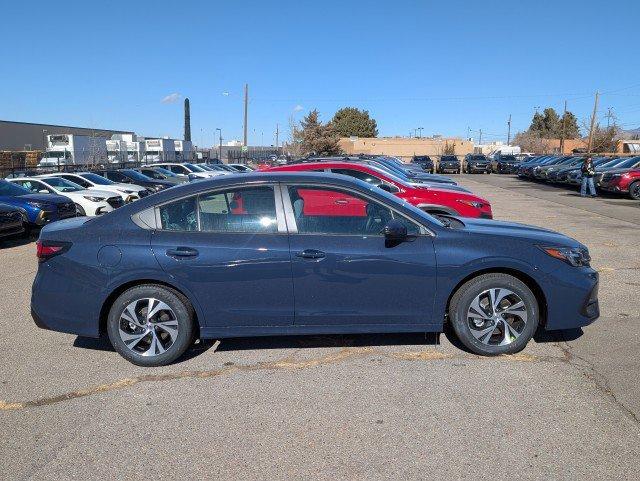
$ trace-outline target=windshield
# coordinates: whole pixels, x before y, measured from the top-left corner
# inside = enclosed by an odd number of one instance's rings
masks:
[[[134,180],[142,181],[143,182],[148,182],[153,180],[149,177],[141,173],[131,169],[125,169],[121,171],[121,172],[128,177]]]
[[[409,177],[404,169],[391,163],[383,162],[379,160],[371,161],[366,163],[371,167],[377,168],[391,175],[395,175],[404,180],[409,182]]]
[[[115,184],[115,183],[103,177],[93,173],[83,173],[78,175],[90,181],[95,184],[100,185],[111,185]]]
[[[154,167],[154,170],[168,177],[178,177],[178,176],[169,170],[166,169],[162,167]]]
[[[484,155],[471,155],[469,158],[469,160],[486,161],[487,159],[488,158]]]
[[[637,157],[632,157],[634,158],[629,158],[622,162],[616,165],[616,168],[624,168],[633,167],[640,159]]]
[[[196,165],[188,163],[183,164],[193,172],[206,172],[206,170]]]
[[[502,161],[513,162],[517,162],[517,160],[515,156],[511,155],[504,155],[500,157],[501,162]]]
[[[384,176],[391,181],[403,187],[412,188],[408,183],[408,179],[404,179],[399,177],[395,175],[389,171],[375,165],[370,164],[366,166],[375,172],[376,172]]]
[[[455,156],[450,155],[446,155],[441,157],[441,161],[458,161],[458,158]]]
[[[0,180],[0,195],[5,196],[20,196],[33,193],[27,189],[4,180]]]
[[[42,179],[42,182],[52,187],[61,192],[76,192],[84,189],[77,184],[74,183],[59,177],[51,177],[49,178]]]

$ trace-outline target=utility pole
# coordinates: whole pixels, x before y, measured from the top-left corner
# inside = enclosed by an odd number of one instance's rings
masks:
[[[562,155],[564,152],[564,144],[566,133],[566,129],[567,107],[567,102],[565,99],[564,106],[563,119],[562,126],[560,142],[560,154]]]
[[[613,109],[610,107],[609,106],[608,111],[606,116],[607,120],[607,128],[611,127],[610,126],[610,121],[614,116],[611,111]]]
[[[248,84],[245,84],[244,101],[244,135],[243,142],[244,146],[247,146],[248,138],[247,139],[248,123]]]
[[[510,140],[511,122],[511,114],[509,115],[508,124],[508,132],[507,145],[510,145]]]
[[[587,153],[591,153],[592,146],[593,140],[593,134],[595,123],[598,104],[599,96],[599,92],[596,91],[595,96],[594,108],[593,111],[590,124],[590,128],[588,140]]]
[[[221,162],[222,161],[222,157],[221,153],[222,147],[222,132],[220,128],[216,128],[216,131],[219,131],[219,147],[218,158]]]
[[[279,143],[279,125],[277,122],[276,127],[275,139],[276,141],[276,151],[278,151]]]
[[[479,142],[478,142],[480,146],[482,143],[482,129],[479,129]]]

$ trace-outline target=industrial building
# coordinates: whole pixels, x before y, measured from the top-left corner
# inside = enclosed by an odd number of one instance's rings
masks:
[[[52,135],[65,134],[98,137],[109,139],[114,135],[121,134],[135,134],[130,131],[99,129],[79,127],[45,124],[22,122],[0,120],[0,151],[18,151],[45,150],[46,146],[46,139],[47,135]]]

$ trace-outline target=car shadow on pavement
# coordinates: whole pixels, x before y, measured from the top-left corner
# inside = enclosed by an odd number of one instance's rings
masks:
[[[27,237],[22,236],[16,237],[0,240],[0,249],[4,249],[9,248],[18,247],[32,243],[36,241],[38,237],[30,236]]]
[[[106,336],[95,338],[82,337],[78,336],[73,343],[73,347],[97,351],[110,352],[115,352],[115,350]],[[198,340],[192,345],[190,349],[176,361],[172,364],[180,363],[195,357],[210,349],[215,344],[215,340]]]
[[[337,335],[278,336],[237,338],[222,339],[216,351],[233,351],[275,349],[321,348],[332,347],[362,347],[385,346],[422,345],[439,345],[439,333],[423,333],[359,334]]]

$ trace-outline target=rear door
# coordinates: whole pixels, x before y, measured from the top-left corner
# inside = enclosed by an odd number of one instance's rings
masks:
[[[205,313],[204,325],[209,327],[268,326],[285,326],[293,324],[293,294],[289,245],[280,196],[276,204],[275,185],[245,186],[240,185],[185,198],[159,207],[156,211],[160,229],[153,231],[151,239],[153,252],[163,269],[184,285],[194,294]]]
[[[434,296],[436,285],[436,262],[432,238],[427,230],[389,207],[363,195],[342,188],[299,184],[288,184],[282,190],[290,237],[295,306],[295,325],[338,325],[353,326],[353,330],[366,330],[369,324],[372,330],[379,324],[412,325],[418,329],[432,322]],[[382,230],[391,219],[397,219],[405,223],[409,232],[415,236],[410,241],[391,246],[386,242]]]

